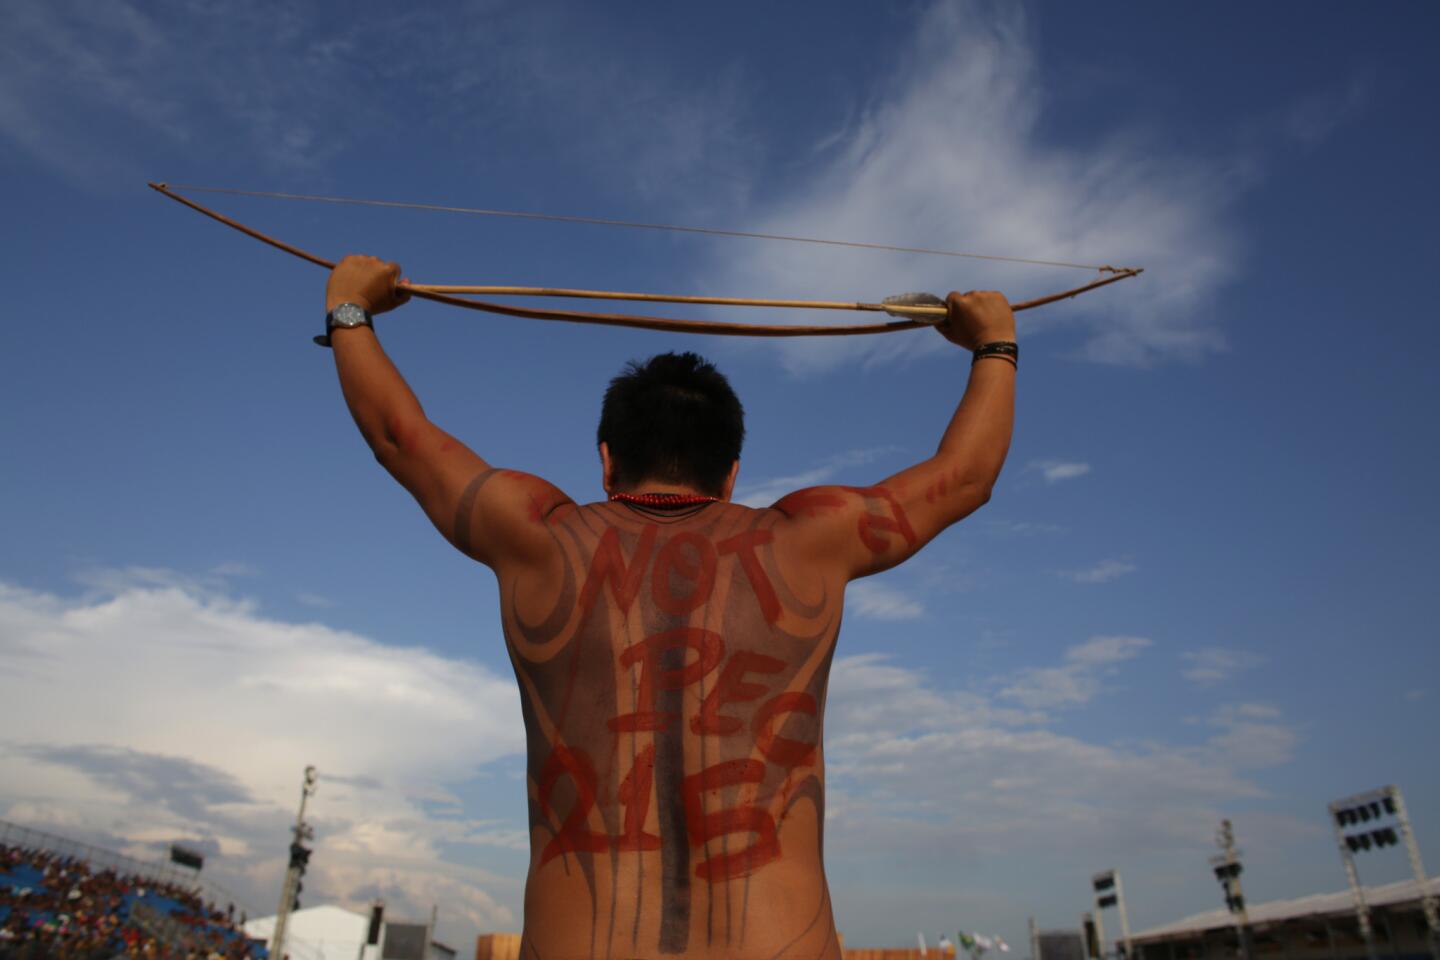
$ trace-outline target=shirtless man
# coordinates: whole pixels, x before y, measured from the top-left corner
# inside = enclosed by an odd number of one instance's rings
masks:
[[[377,460],[414,496],[436,527],[458,550],[491,568],[498,581],[506,642],[519,686],[526,733],[531,854],[524,909],[523,960],[586,958],[840,958],[823,863],[824,773],[822,730],[827,682],[848,581],[893,567],[986,502],[1006,456],[1012,429],[1015,370],[1013,313],[999,293],[950,294],[943,336],[976,354],[964,395],[933,456],[872,487],[823,486],[796,491],[765,510],[731,504],[743,434],[743,410],[724,377],[693,354],[658,356],[612,380],[600,419],[599,450],[608,502],[580,505],[537,476],[492,466],[432,423],[380,346],[367,319],[407,300],[397,265],[351,256],[335,267],[327,289],[328,330],[346,403]]]

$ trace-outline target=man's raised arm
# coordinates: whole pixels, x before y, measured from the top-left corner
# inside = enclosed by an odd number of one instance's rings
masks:
[[[327,286],[328,331],[345,400],[356,423],[379,463],[414,496],[436,527],[457,549],[489,565],[542,563],[554,543],[541,526],[552,511],[571,502],[564,494],[538,477],[495,468],[427,419],[421,404],[382,349],[372,328],[359,311],[372,315],[392,310],[408,300],[397,265],[369,257],[347,257],[334,268]]]
[[[949,295],[949,314],[938,332],[957,345],[975,353],[966,390],[933,456],[871,487],[816,487],[794,492],[773,505],[784,514],[797,549],[818,564],[838,563],[847,579],[873,574],[906,560],[937,534],[986,503],[1006,458],[1013,428],[1016,364],[1014,315],[1003,295],[991,291]]]

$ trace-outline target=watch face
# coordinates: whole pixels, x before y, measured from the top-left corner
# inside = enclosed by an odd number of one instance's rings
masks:
[[[334,326],[345,327],[353,327],[365,325],[369,320],[364,310],[356,304],[350,303],[343,303],[335,307],[331,314],[331,321]]]

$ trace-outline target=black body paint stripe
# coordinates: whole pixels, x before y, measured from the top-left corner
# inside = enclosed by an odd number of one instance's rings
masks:
[[[468,555],[473,555],[471,536],[473,514],[476,499],[481,488],[499,471],[495,468],[489,468],[476,474],[467,484],[461,495],[457,504],[451,539],[458,550]]]

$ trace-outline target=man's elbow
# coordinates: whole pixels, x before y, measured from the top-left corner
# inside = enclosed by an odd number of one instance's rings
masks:
[[[398,463],[419,451],[427,434],[435,429],[423,415],[406,416],[394,415],[383,418],[377,418],[375,422],[360,424],[361,433],[379,463],[393,473]]]
[[[955,502],[957,513],[955,521],[968,516],[982,507],[990,501],[993,491],[993,482],[973,482],[961,485],[957,491]]]
[[[979,509],[989,502],[993,493],[993,484],[988,484],[978,485],[971,490],[970,495],[972,505],[971,510]]]

